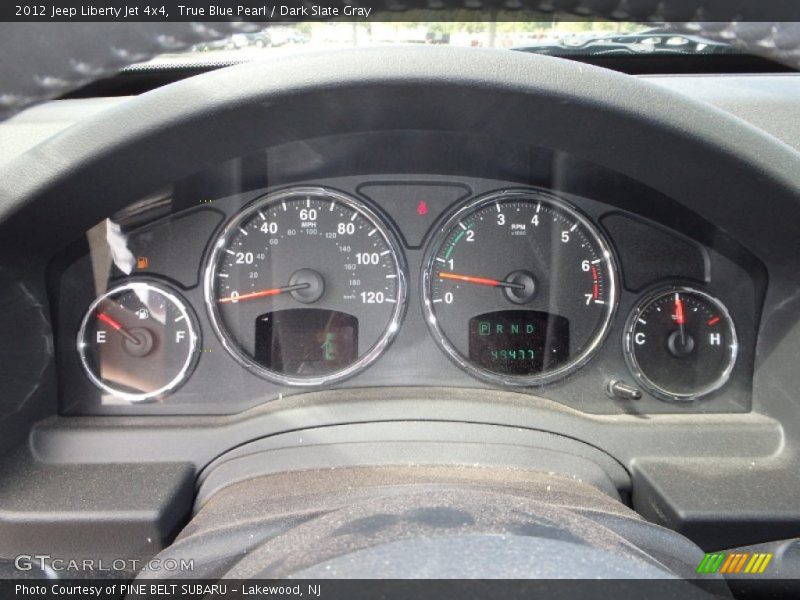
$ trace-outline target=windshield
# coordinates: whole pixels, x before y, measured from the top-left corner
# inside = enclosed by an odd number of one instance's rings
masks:
[[[352,47],[405,44],[436,45],[510,49],[557,56],[651,55],[720,54],[734,51],[728,45],[673,31],[668,26],[649,23],[581,21],[495,21],[486,22],[465,21],[409,22],[308,22],[271,26],[246,33],[238,33],[224,39],[196,45],[183,53],[162,55],[146,64],[195,63],[226,63],[245,62],[270,54],[292,53]]]

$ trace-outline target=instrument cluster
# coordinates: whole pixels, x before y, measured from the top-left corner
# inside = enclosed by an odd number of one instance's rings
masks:
[[[508,388],[568,402],[594,381],[593,402],[614,406],[645,398],[667,405],[702,406],[703,400],[726,396],[736,407],[745,408],[750,356],[741,352],[735,310],[729,310],[707,268],[700,280],[685,277],[685,264],[674,264],[674,277],[657,276],[644,287],[625,276],[627,265],[642,258],[620,257],[624,244],[604,226],[604,217],[622,213],[594,201],[536,187],[457,182],[472,192],[430,215],[426,198],[397,204],[365,195],[373,181],[350,186],[337,182],[285,186],[233,197],[128,229],[111,219],[97,226],[88,256],[96,292],[81,308],[79,324],[71,339],[82,377],[95,388],[93,409],[75,398],[68,403],[79,412],[96,412],[97,406],[170,407],[173,398],[185,396],[178,412],[191,412],[186,401],[219,383],[217,411],[226,413],[224,392],[237,393],[235,382],[247,373],[249,390],[261,389],[268,399],[303,390],[390,385],[445,385]],[[692,246],[703,264],[719,264],[713,274],[739,268],[711,250],[639,218],[637,223],[653,230],[653,245],[658,246],[658,234]],[[402,224],[411,212],[432,224],[415,247],[407,241],[416,235]],[[172,227],[172,222],[204,212],[204,226]],[[76,304],[62,305],[62,323],[76,322]],[[64,269],[61,280],[75,280],[81,259]],[[728,396],[725,391],[737,368],[743,375]],[[393,347],[406,328],[410,330],[400,348]],[[643,258],[658,248],[638,248]],[[753,323],[742,323],[750,338]],[[154,256],[137,256],[143,247]],[[730,401],[717,410],[732,410]],[[260,402],[253,390],[251,404]]]

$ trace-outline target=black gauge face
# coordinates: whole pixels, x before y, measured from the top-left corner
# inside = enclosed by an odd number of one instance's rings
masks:
[[[440,345],[456,363],[479,377],[497,383],[513,385],[535,385],[561,377],[588,360],[606,335],[616,304],[616,269],[608,245],[589,221],[568,205],[552,197],[529,191],[496,193],[476,200],[452,216],[439,231],[428,254],[423,279],[423,299],[430,327]]]
[[[194,316],[177,294],[162,285],[149,282],[134,282],[113,288],[95,300],[86,312],[78,336],[78,350],[83,365],[90,379],[101,389],[117,397],[130,401],[144,401],[165,395],[176,389],[186,380],[195,364],[199,347],[198,330]]]
[[[695,400],[718,389],[726,383],[734,366],[737,352],[737,343],[734,325],[723,304],[707,294],[690,288],[670,288],[649,295],[638,304],[629,318],[625,335],[626,359],[633,374],[640,383],[659,398],[671,400]]]
[[[322,188],[294,188],[270,194],[250,205],[228,223],[215,245],[206,273],[205,294],[212,321],[223,344],[238,361],[259,375],[286,385],[322,385],[351,376],[375,360],[395,335],[404,310],[406,289],[404,263],[390,232],[365,205],[343,194]]]

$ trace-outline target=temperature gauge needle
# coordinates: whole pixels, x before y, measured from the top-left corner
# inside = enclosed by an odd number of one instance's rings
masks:
[[[525,285],[511,281],[507,281],[471,276],[445,272],[439,272],[439,278],[447,280],[453,280],[473,284],[494,287],[500,287],[516,289],[525,289]]]
[[[122,335],[130,343],[138,346],[141,342],[138,338],[129,332],[117,321],[106,313],[100,312],[96,315],[98,320],[108,325]]]
[[[298,283],[298,284],[269,289],[245,294],[239,295],[234,295],[227,297],[221,298],[217,301],[220,303],[231,303],[245,301],[260,298],[278,295],[280,294],[309,288],[312,284],[308,283]]]
[[[677,324],[679,325],[681,338],[681,343],[685,345],[685,315],[684,306],[683,302],[678,293],[676,293],[674,299],[675,312],[674,317]]]

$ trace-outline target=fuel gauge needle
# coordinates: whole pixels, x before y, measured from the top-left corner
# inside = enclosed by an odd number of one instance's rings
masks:
[[[141,342],[138,338],[129,332],[116,320],[107,314],[102,312],[96,314],[98,320],[106,324],[118,332],[129,342],[134,345],[138,346]]]
[[[442,279],[460,281],[471,284],[495,287],[503,287],[515,289],[525,289],[525,285],[510,281],[505,281],[487,278],[459,274],[447,272],[439,272],[438,276]]]

